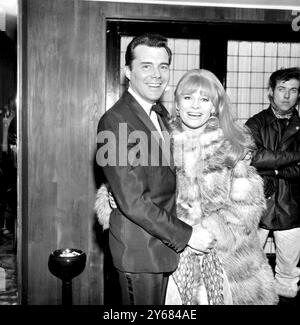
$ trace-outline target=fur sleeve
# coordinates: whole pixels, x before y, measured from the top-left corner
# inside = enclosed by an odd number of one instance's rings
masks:
[[[96,195],[96,199],[94,207],[97,217],[99,224],[102,225],[103,229],[104,230],[109,228],[109,220],[112,209],[109,202],[109,198],[108,189],[106,184],[102,184],[98,190]]]
[[[265,199],[263,193],[263,185],[261,177],[257,174],[256,169],[241,160],[236,166],[232,172],[230,183],[229,197],[225,200],[223,205],[213,211],[206,210],[205,224],[207,222],[207,227],[213,232],[218,239],[220,250],[223,247],[232,247],[239,236],[249,233],[258,227],[258,224],[266,206]]]
[[[258,226],[261,217],[263,213],[266,208],[266,203],[264,195],[263,180],[258,174],[254,167],[248,165],[248,163],[244,161],[240,161],[234,169],[232,182],[230,194],[230,199],[232,203],[232,211],[235,211],[235,214],[243,225],[250,231]]]

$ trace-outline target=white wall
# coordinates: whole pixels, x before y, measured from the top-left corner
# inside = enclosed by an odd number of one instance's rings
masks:
[[[3,11],[10,15],[17,15],[17,4],[18,0],[0,0],[0,11]]]

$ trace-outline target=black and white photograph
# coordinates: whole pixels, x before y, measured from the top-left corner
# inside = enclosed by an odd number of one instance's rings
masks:
[[[166,0],[0,0],[0,293],[0,308],[20,308],[24,311],[32,306],[89,306],[98,320],[125,320],[133,323],[139,320],[199,319],[202,311],[240,309],[250,305],[252,310],[267,306],[273,311],[289,308],[296,310],[300,303],[300,0],[260,0],[182,0],[178,1]]]

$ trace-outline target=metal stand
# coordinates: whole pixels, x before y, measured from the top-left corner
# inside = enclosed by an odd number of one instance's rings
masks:
[[[73,301],[72,296],[72,279],[80,274],[84,270],[86,261],[86,254],[82,251],[78,249],[70,248],[63,249],[59,249],[52,252],[49,256],[48,264],[49,270],[52,274],[62,280],[62,305],[72,305]]]
[[[72,281],[62,281],[62,305],[72,305]]]

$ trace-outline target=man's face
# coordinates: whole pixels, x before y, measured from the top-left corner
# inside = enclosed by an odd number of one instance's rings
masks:
[[[299,88],[300,84],[299,80],[295,79],[291,79],[287,81],[278,81],[275,87],[274,91],[270,90],[270,93],[273,97],[274,102],[277,107],[278,107],[280,111],[285,112],[286,112],[296,104],[299,94]]]
[[[138,45],[134,50],[134,60],[132,61],[131,68],[127,66],[125,68],[125,76],[129,79],[131,88],[146,101],[150,103],[156,102],[162,95],[169,81],[170,74],[169,65],[169,59],[167,51],[163,48],[149,47],[145,45]]]

